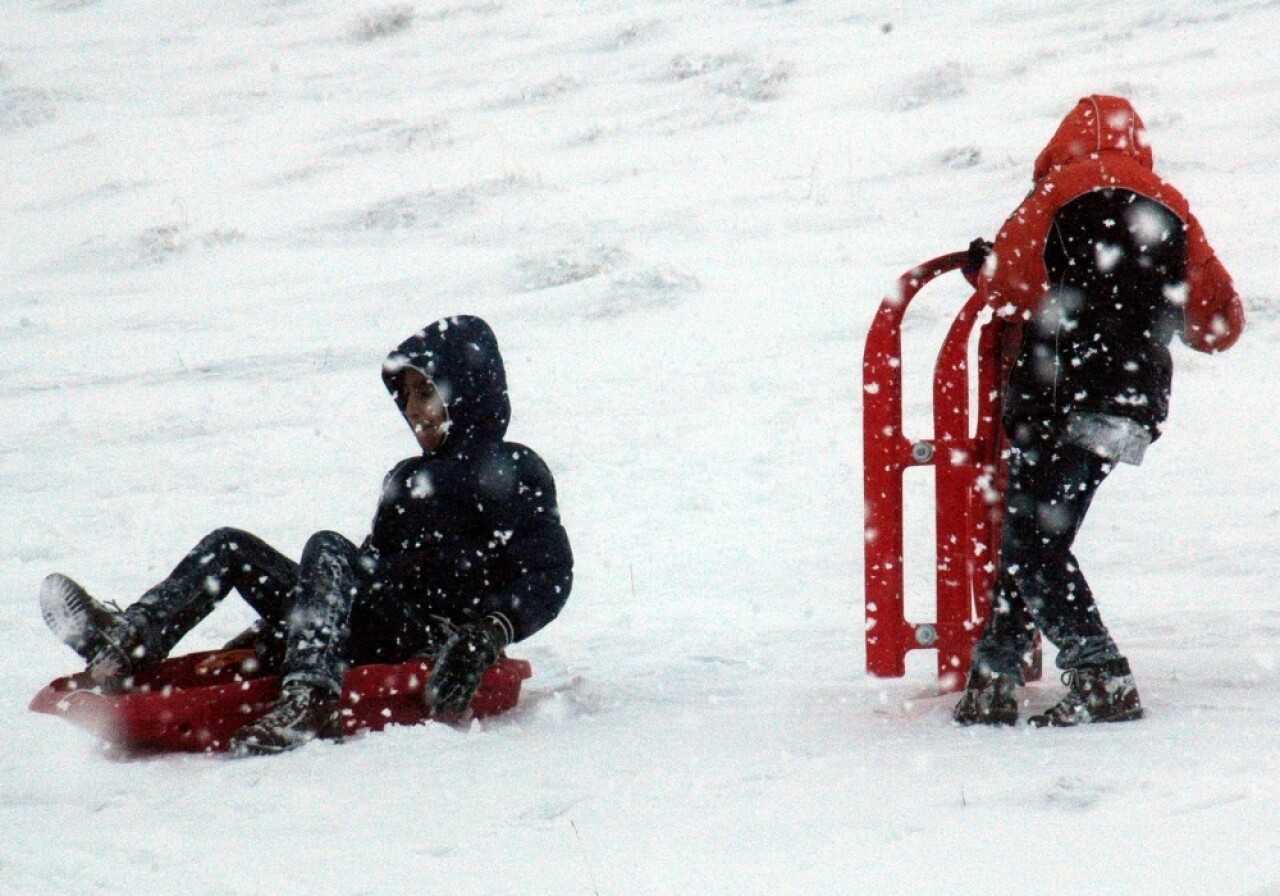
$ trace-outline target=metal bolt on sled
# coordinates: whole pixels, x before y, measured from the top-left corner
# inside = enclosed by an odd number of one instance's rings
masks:
[[[977,345],[976,422],[970,423],[969,340],[984,304],[976,292],[963,305],[945,337],[933,371],[933,438],[911,440],[903,433],[902,320],[911,301],[932,279],[963,266],[965,251],[939,256],[900,276],[897,293],[883,300],[867,334],[863,364],[866,646],[867,672],[880,678],[905,676],[907,652],[916,649],[936,649],[939,680],[946,690],[964,685],[972,649],[990,612],[991,592],[996,577],[1005,475],[1000,401],[1004,380],[1018,343],[1019,327],[994,318],[980,327]],[[936,561],[936,616],[932,621],[907,621],[904,596],[904,471],[910,467],[935,467]],[[1040,677],[1039,641],[1027,679]]]

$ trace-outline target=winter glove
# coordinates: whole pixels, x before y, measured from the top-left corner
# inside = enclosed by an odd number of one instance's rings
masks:
[[[969,245],[965,261],[960,270],[970,284],[976,287],[978,276],[982,270],[992,249],[992,243],[982,238],[976,238]]]
[[[421,646],[414,652],[414,657],[436,663],[446,647],[460,629],[448,619],[441,617],[433,617],[431,624],[427,628]]]
[[[478,624],[463,626],[457,629],[441,651],[427,684],[425,696],[429,708],[436,717],[457,717],[466,712],[485,671],[497,661],[502,650],[508,642],[508,629],[497,619],[490,617]]]

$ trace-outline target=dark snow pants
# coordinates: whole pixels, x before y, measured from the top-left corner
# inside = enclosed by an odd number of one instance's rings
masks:
[[[1021,677],[1021,668],[1029,661],[1036,627],[1058,648],[1057,667],[1066,670],[1099,665],[1122,657],[1102,620],[1091,591],[1072,552],[1073,542],[1100,484],[1113,469],[1113,463],[1083,448],[1060,442],[1061,428],[1045,424],[1032,427],[1020,427],[1012,442],[1001,543],[999,572],[992,602],[992,614],[974,651],[973,662],[993,673]]]
[[[266,623],[265,636],[283,647],[282,675],[286,680],[310,683],[337,694],[348,665],[372,662],[399,662],[419,654],[438,638],[439,620],[421,607],[392,597],[366,566],[354,544],[336,532],[318,532],[309,539],[297,564],[256,536],[238,529],[220,528],[202,539],[169,575],[124,612],[141,635],[146,663],[158,662],[234,588]]]

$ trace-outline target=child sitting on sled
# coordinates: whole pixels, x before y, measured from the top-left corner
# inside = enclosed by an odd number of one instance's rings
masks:
[[[504,439],[510,415],[504,367],[493,331],[479,317],[461,316],[439,320],[404,341],[383,363],[382,377],[423,452],[396,465],[386,476],[371,533],[359,547],[337,533],[322,530],[308,540],[298,564],[248,532],[223,527],[204,537],[167,577],[124,611],[97,601],[71,579],[56,573],[46,577],[40,592],[41,614],[53,632],[87,661],[90,677],[106,691],[127,690],[132,674],[159,661],[234,588],[261,618],[227,647],[252,649],[263,666],[280,670],[280,700],[267,715],[241,729],[230,742],[231,755],[274,754],[339,731],[339,702],[345,670],[351,665],[400,662],[422,656],[435,661],[425,694],[434,715],[453,718],[465,712],[483,674],[508,644],[528,637],[554,619],[570,595],[573,555],[559,516],[552,474],[535,451]]]

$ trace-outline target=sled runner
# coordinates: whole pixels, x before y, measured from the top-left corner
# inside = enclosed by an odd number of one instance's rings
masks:
[[[994,317],[978,329],[974,410],[977,420],[971,424],[969,340],[985,303],[976,292],[961,307],[940,348],[933,374],[933,438],[907,438],[903,422],[902,322],[909,303],[928,282],[965,264],[965,251],[935,257],[900,276],[895,294],[883,300],[867,334],[863,364],[866,650],[867,672],[878,677],[901,677],[906,673],[905,654],[914,649],[936,649],[939,680],[947,691],[964,685],[972,651],[990,611],[990,598],[996,573],[1005,473],[1001,399],[1005,380],[1020,338],[1020,328]],[[936,570],[936,617],[927,621],[908,621],[904,611],[904,473],[909,467],[935,467]],[[1033,662],[1025,671],[1028,681],[1040,678],[1038,639]]]
[[[266,714],[276,702],[280,689],[279,676],[250,672],[251,665],[239,661],[232,652],[208,651],[168,659],[138,673],[129,692],[108,695],[95,690],[86,673],[56,679],[37,694],[29,707],[34,711],[59,716],[100,736],[110,748],[126,753],[165,752],[216,752],[225,750],[229,738],[240,728]],[[344,734],[380,730],[390,724],[412,725],[428,718],[423,693],[432,664],[418,660],[392,665],[372,664],[350,668],[344,679],[341,714]],[[533,674],[528,661],[504,657],[486,671],[470,706],[476,717],[493,716],[516,706],[523,681]]]

